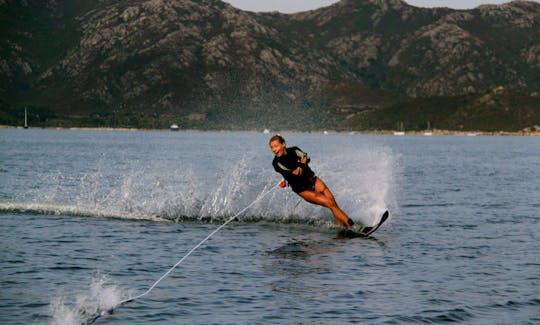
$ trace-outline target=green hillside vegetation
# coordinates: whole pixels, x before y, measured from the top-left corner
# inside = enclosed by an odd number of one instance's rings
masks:
[[[399,122],[407,130],[424,130],[429,124],[432,128],[461,131],[510,131],[535,130],[540,121],[540,4],[528,1],[517,1],[498,6],[483,6],[470,10],[416,8],[398,0],[343,0],[331,6],[298,14],[244,12],[218,0],[125,1],[119,0],[5,0],[0,6],[0,125],[21,125],[27,107],[30,125],[46,127],[166,128],[174,122],[182,128],[239,130],[268,128],[307,131],[325,130],[362,131],[395,129]]]

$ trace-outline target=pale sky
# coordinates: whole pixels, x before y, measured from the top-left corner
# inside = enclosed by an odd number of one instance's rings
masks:
[[[223,0],[240,9],[251,11],[279,11],[285,13],[290,13],[310,10],[329,5],[338,1],[336,0]],[[509,0],[405,0],[408,4],[419,7],[447,7],[457,9],[471,9],[483,4],[500,4],[509,2]],[[540,0],[533,0],[536,2],[540,2]]]

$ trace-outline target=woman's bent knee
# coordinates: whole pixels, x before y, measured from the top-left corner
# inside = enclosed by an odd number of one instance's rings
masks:
[[[312,191],[304,191],[299,193],[300,196],[305,200],[311,203],[312,203],[326,207],[332,209],[336,207],[335,201],[330,199],[324,195],[323,194]]]

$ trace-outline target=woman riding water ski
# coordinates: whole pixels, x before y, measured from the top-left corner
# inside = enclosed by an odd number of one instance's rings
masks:
[[[331,191],[321,179],[315,175],[308,165],[310,159],[305,152],[296,147],[287,148],[284,138],[279,135],[274,135],[269,142],[270,149],[275,155],[272,164],[275,170],[282,175],[292,188],[292,190],[306,201],[315,204],[325,207],[331,210],[335,220],[338,225],[351,228],[354,224],[353,220],[349,218],[345,212],[340,209]]]

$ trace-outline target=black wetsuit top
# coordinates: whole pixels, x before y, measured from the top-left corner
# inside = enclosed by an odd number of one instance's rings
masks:
[[[286,154],[279,157],[274,157],[272,164],[275,170],[281,174],[289,184],[294,192],[299,193],[305,190],[313,190],[316,178],[314,173],[307,164],[302,164],[299,160],[303,157],[308,155],[297,147],[292,147],[290,148],[286,148]],[[301,175],[295,175],[292,173],[297,167],[301,167],[302,171]],[[309,156],[308,161],[309,163]]]

